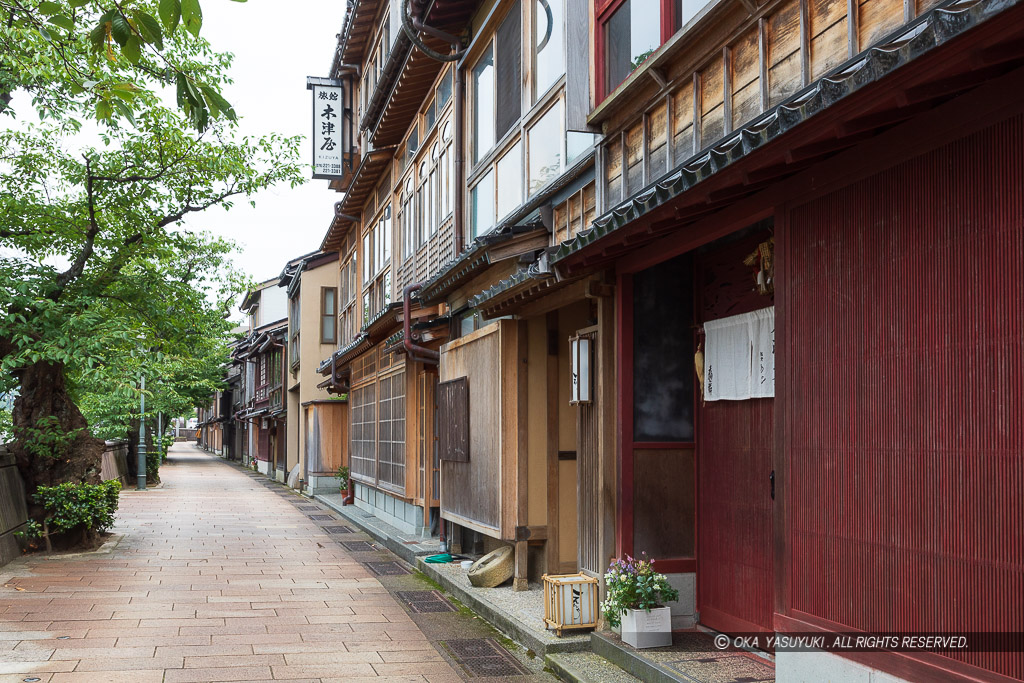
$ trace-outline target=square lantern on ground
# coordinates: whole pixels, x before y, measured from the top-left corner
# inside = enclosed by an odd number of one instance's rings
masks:
[[[599,613],[598,606],[598,580],[582,573],[567,575],[543,575],[545,614],[544,620],[548,629],[553,629],[561,637],[563,630],[587,628],[596,628]]]

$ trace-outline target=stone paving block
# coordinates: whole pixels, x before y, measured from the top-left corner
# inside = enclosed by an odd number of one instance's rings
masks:
[[[162,683],[164,676],[164,669],[155,669],[153,670],[113,671],[105,671],[61,673],[56,674],[50,679],[51,683],[96,683],[100,680],[104,683]]]
[[[458,680],[457,674],[371,570],[335,541],[341,537],[348,542],[365,538],[357,534],[333,535],[289,502],[296,496],[275,483],[265,487],[239,470],[190,446],[176,445],[162,488],[146,493],[123,492],[116,530],[123,538],[112,553],[56,559],[29,556],[14,562],[11,583],[25,590],[0,587],[0,683],[32,676],[42,681],[132,683],[164,682],[365,680],[425,683],[430,678]],[[394,559],[387,551],[376,551],[383,563]]]
[[[272,678],[271,668],[267,667],[227,667],[223,668],[197,668],[165,671],[164,683],[208,683],[216,681],[220,682],[249,681]]]

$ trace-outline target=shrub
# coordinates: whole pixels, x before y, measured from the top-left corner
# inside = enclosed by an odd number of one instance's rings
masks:
[[[41,534],[38,523],[31,523],[23,535],[27,537],[43,535],[47,542],[47,548],[50,549],[50,535],[80,530],[84,543],[94,539],[97,534],[108,530],[113,526],[115,514],[118,507],[121,484],[116,480],[110,480],[97,485],[88,484],[64,483],[49,487],[39,487],[33,498],[47,510],[47,516],[43,521]]]
[[[652,608],[663,606],[663,602],[670,602],[679,600],[679,592],[670,586],[665,575],[655,572],[653,566],[654,560],[647,560],[645,552],[642,559],[633,558],[627,555],[625,560],[613,561],[605,575],[607,591],[606,599],[601,605],[605,618],[612,627],[618,627],[623,610],[643,610],[648,611]]]

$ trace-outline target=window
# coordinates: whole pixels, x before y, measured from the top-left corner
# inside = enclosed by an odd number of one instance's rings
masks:
[[[436,99],[438,112],[440,113],[449,100],[453,90],[452,78],[453,80],[453,70],[448,70],[438,85],[436,91]]]
[[[399,219],[402,241],[402,251],[403,259],[407,259],[412,256],[416,248],[417,223],[415,213],[416,204],[413,177],[410,175],[406,182],[405,188],[400,196],[401,208],[401,214]]]
[[[377,219],[363,236],[364,266],[363,270],[364,278],[362,308],[362,319],[364,326],[370,318],[390,302],[390,270],[391,246],[393,237],[392,228],[391,205],[387,204],[382,209]]]
[[[489,46],[472,70],[471,80],[472,86],[473,130],[473,162],[477,164],[493,146],[495,142],[494,111],[494,70],[493,47]]]
[[[424,136],[426,137],[428,132],[432,129],[436,121],[437,112],[435,108],[435,102],[431,101],[424,112]]]
[[[418,124],[414,124],[409,136],[406,147],[406,154],[405,161],[406,165],[410,164],[419,148],[419,135]]]
[[[374,382],[353,390],[350,395],[351,435],[350,467],[353,478],[371,482],[376,481],[376,386]]]
[[[559,101],[541,117],[528,133],[529,155],[529,195],[533,195],[549,181],[562,173],[562,120],[561,105]]]
[[[533,71],[533,102],[537,101],[565,72],[564,32],[564,0],[533,0],[533,29],[532,33]]]
[[[474,238],[491,231],[495,224],[494,212],[495,208],[494,185],[494,170],[489,170],[471,190],[472,225]]]
[[[289,302],[290,306],[289,311],[289,354],[291,366],[294,368],[299,362],[300,356],[300,295],[297,293]]]
[[[522,203],[522,145],[518,141],[501,158],[497,163],[497,183],[500,190],[497,196],[497,218],[500,220],[517,208]]]
[[[425,243],[430,231],[429,226],[433,220],[433,203],[431,193],[430,177],[428,170],[428,161],[424,160],[420,164],[418,169],[419,185],[417,192],[418,215],[420,219],[418,227],[419,229],[417,237],[417,247]]]
[[[333,344],[337,342],[337,289],[328,287],[321,287],[321,329],[320,344]]]
[[[379,379],[378,428],[379,439],[378,479],[382,487],[402,493],[405,489],[405,371]]]
[[[521,22],[521,8],[517,2],[503,21],[471,72],[471,99],[473,110],[473,165],[480,162],[521,117]]]
[[[364,108],[372,97],[389,55],[391,46],[389,18],[386,14],[380,24],[381,30],[374,45],[363,79],[362,96]]]
[[[604,79],[600,85],[605,96],[613,91],[656,50],[684,25],[698,15],[713,0],[675,0],[665,3],[661,0],[614,0],[602,2],[598,0],[597,19],[602,35],[599,45],[602,50]]]
[[[451,122],[446,122],[443,127],[441,137],[442,143],[437,163],[439,174],[440,214],[441,220],[447,219],[453,209],[453,196],[454,192],[453,175],[453,159]]]

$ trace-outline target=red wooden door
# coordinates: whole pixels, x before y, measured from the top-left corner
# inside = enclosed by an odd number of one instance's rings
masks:
[[[772,508],[771,485],[774,399],[754,399],[744,401],[719,401],[708,403],[702,408],[700,427],[698,481],[699,492],[697,574],[698,608],[701,624],[725,632],[772,631]]]
[[[705,402],[698,410],[698,496],[697,607],[701,624],[726,633],[772,631],[773,600],[772,507],[772,468],[774,399]],[[699,316],[703,322],[771,306],[773,297],[756,294],[750,268],[742,264],[745,257],[769,234],[762,227],[695,255]]]

